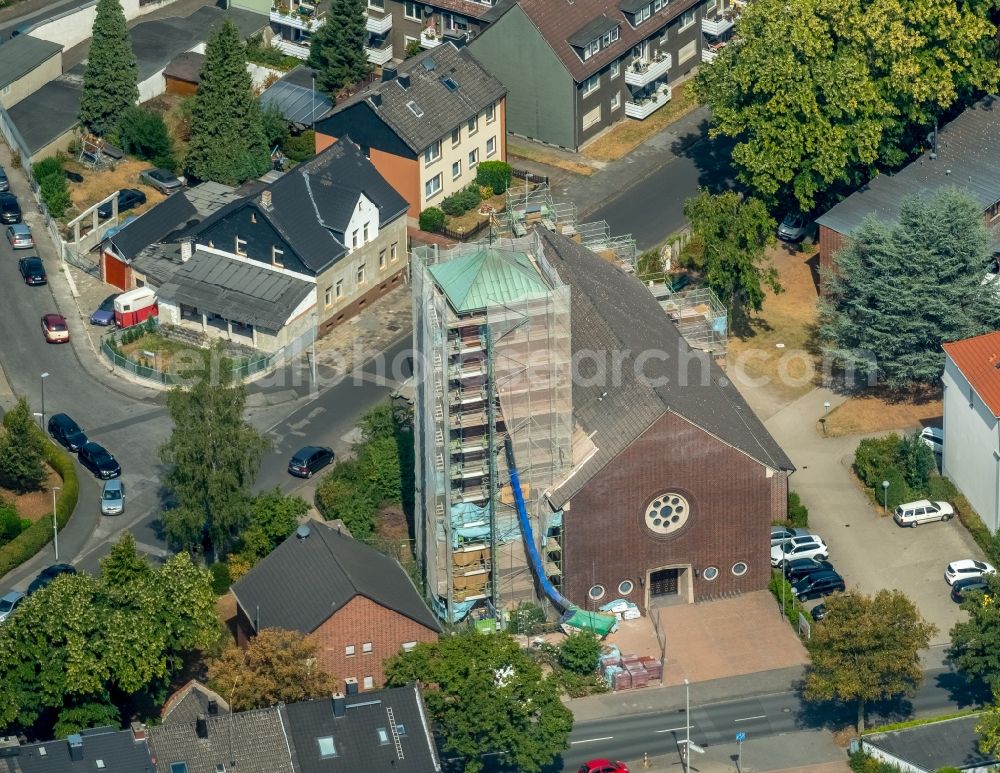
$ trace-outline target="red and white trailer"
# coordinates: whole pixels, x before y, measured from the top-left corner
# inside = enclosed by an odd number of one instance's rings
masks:
[[[119,328],[130,327],[141,323],[151,316],[157,316],[158,310],[155,293],[149,287],[141,287],[121,294],[116,297],[114,303],[115,322]]]

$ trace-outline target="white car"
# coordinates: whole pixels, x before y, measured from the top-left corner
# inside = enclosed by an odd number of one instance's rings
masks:
[[[800,558],[817,558],[821,560],[829,559],[829,551],[822,539],[817,535],[812,535],[796,537],[780,545],[772,546],[771,551],[771,565],[776,568],[784,562]]]
[[[926,427],[919,433],[920,440],[932,450],[936,455],[940,456],[943,452],[943,446],[944,438],[943,429],[936,427]]]
[[[988,574],[994,574],[996,571],[992,565],[986,562],[973,559],[962,559],[957,561],[952,562],[946,567],[945,576],[946,581],[949,585],[953,585],[958,579],[973,578]]]
[[[941,501],[932,502],[927,499],[901,504],[895,509],[893,516],[894,521],[900,526],[907,526],[915,528],[921,523],[932,521],[949,521],[954,515],[954,509],[949,503]]]
[[[772,526],[770,532],[771,546],[779,545],[793,538],[803,536],[808,536],[810,533],[808,529],[779,526]]]

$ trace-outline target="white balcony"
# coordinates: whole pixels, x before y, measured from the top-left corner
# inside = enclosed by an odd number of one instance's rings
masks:
[[[425,28],[420,35],[420,44],[422,48],[429,49],[439,46],[443,41],[442,35],[432,28]]]
[[[718,55],[718,51],[721,49],[715,49],[706,47],[702,49],[701,55],[701,59],[703,63],[709,63],[714,62]]]
[[[633,118],[639,120],[643,120],[647,118],[670,101],[672,95],[670,86],[664,85],[658,88],[651,97],[636,102],[630,101],[625,102],[625,113],[627,117]]]
[[[380,35],[385,35],[392,29],[392,18],[391,14],[387,14],[381,18],[376,18],[370,15],[366,17],[366,30],[370,33]]]
[[[389,63],[393,59],[392,45],[387,43],[383,48],[376,48],[366,47],[366,53],[368,62],[374,65],[383,66]]]
[[[276,37],[272,39],[272,46],[276,48],[284,54],[296,57],[305,60],[309,57],[309,47],[287,41],[281,38]]]
[[[660,54],[653,61],[645,60],[636,60],[625,70],[625,83],[631,86],[644,87],[665,76],[672,65],[672,59],[670,54]]]
[[[318,15],[304,15],[296,12],[284,13],[278,10],[271,10],[269,14],[270,21],[285,26],[305,31],[314,31],[320,28],[325,22],[325,12]]]
[[[734,25],[734,20],[725,18],[711,19],[703,18],[701,22],[701,27],[704,34],[716,37],[721,36],[730,30]]]

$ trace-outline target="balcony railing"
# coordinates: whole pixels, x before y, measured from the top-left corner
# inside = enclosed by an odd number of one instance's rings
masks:
[[[387,34],[392,29],[392,17],[390,13],[383,17],[377,18],[369,15],[366,19],[366,30],[372,34],[383,35]]]
[[[625,110],[626,116],[639,120],[643,120],[662,107],[671,100],[671,88],[667,85],[663,85],[657,89],[653,96],[637,101],[639,102],[627,101],[625,104]]]
[[[269,15],[270,21],[283,25],[306,31],[315,31],[325,23],[325,12],[306,14],[295,12],[290,12],[286,13],[279,10],[272,9]]]
[[[442,35],[434,29],[426,28],[420,33],[420,44],[422,48],[428,49],[438,47],[442,42]]]
[[[296,57],[304,60],[309,58],[309,47],[291,42],[280,38],[276,37],[272,39],[272,46],[276,48],[284,54]]]
[[[672,65],[672,59],[670,54],[658,55],[654,60],[637,60],[630,64],[625,73],[625,83],[631,86],[644,87],[664,77]]]
[[[366,47],[367,60],[372,64],[382,66],[389,63],[393,57],[392,46],[388,42],[381,48],[376,48]]]
[[[729,31],[734,25],[734,20],[730,18],[724,18],[711,19],[703,18],[701,22],[702,32],[707,35],[718,37]]]
[[[715,49],[706,47],[702,49],[701,55],[701,59],[703,63],[711,63],[717,58],[719,49]]]

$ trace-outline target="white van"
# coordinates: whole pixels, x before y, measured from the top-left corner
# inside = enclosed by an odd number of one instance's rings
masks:
[[[920,523],[931,521],[949,521],[954,515],[954,509],[949,503],[941,501],[933,502],[925,499],[912,502],[901,504],[895,509],[893,518],[896,523],[901,526],[917,527]]]

